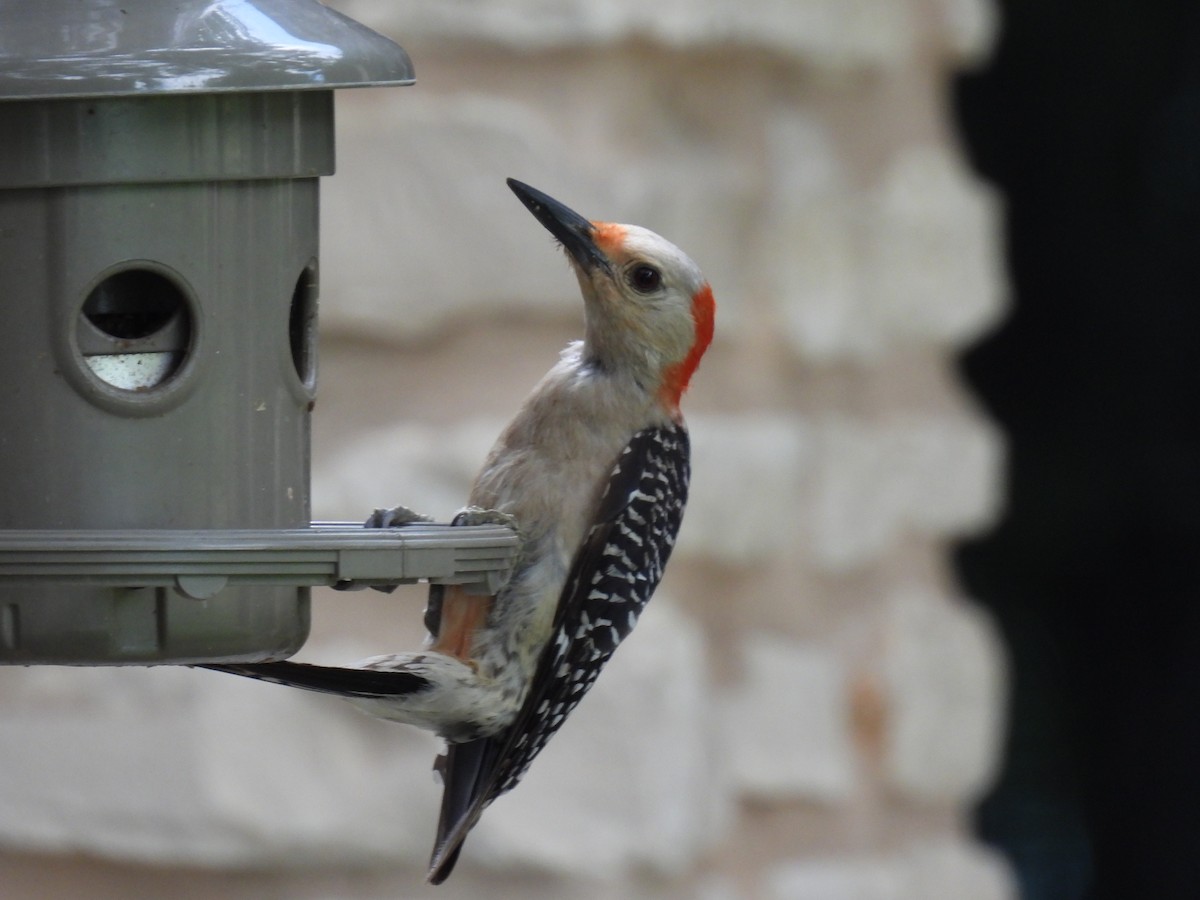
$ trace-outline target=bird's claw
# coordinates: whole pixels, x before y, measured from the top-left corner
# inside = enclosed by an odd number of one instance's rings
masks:
[[[364,524],[365,528],[387,528],[400,527],[417,523],[429,523],[434,522],[432,518],[401,505],[387,509],[376,508]]]
[[[492,509],[486,509],[478,507],[465,507],[457,513],[451,523],[454,526],[500,525],[518,531],[515,516]]]

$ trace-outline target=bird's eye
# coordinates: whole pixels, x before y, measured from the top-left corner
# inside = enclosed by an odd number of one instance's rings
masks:
[[[660,287],[662,279],[660,271],[652,266],[643,264],[635,267],[629,273],[628,280],[631,286],[640,293],[651,293]]]

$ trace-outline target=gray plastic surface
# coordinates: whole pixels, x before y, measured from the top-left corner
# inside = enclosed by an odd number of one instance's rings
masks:
[[[497,592],[506,580],[519,543],[513,530],[498,525],[456,526],[424,524],[372,530],[353,523],[314,523],[311,528],[267,530],[0,531],[0,583],[27,584],[41,581],[103,585],[125,588],[170,587],[194,599],[209,599],[230,585],[337,586],[341,588],[386,587],[426,580],[436,583],[468,585],[488,594]],[[203,592],[192,589],[204,583]]]
[[[315,177],[156,183],[124,183],[0,191],[0,271],[4,300],[0,305],[0,331],[9,341],[0,358],[0,411],[5,424],[0,445],[0,529],[295,529],[309,523],[310,419],[315,387],[315,299],[318,185]],[[38,584],[20,588],[0,583],[0,615],[19,622],[21,653],[0,652],[0,662],[114,663],[289,655],[303,645],[309,626],[307,587],[229,587],[205,611],[102,586]],[[108,350],[80,337],[86,330],[84,303],[105,281],[129,272],[162,278],[186,316],[187,343],[166,376],[147,388],[132,387],[96,360]],[[126,366],[157,365],[156,332],[131,338],[114,331]]]
[[[385,587],[422,580],[467,586],[468,591],[492,593],[504,585],[519,546],[515,532],[501,526],[408,525],[400,528],[370,529],[347,523],[318,523],[303,529],[242,530],[0,531],[0,588],[8,601],[0,604],[0,664],[93,664],[264,660],[289,656],[298,648],[296,621],[307,629],[309,589],[319,584],[344,588]],[[287,602],[274,598],[270,590],[282,590]]]
[[[122,0],[118,3],[81,0],[0,0],[0,100],[103,96],[292,90],[411,84],[414,78],[412,64],[403,49],[387,38],[313,0]]]
[[[310,415],[315,400],[319,176],[333,171],[333,88],[412,82],[411,63],[399,46],[311,0],[0,0],[0,341],[0,532],[38,542],[59,534],[79,552],[98,535],[158,534],[138,550],[178,562],[183,534],[202,545],[215,532],[276,534],[252,578],[205,564],[142,586],[132,570],[97,580],[85,565],[16,582],[0,579],[0,663],[108,664],[280,658],[297,651],[308,635],[310,575],[289,580],[266,570],[285,561],[287,539],[309,552]],[[360,554],[380,552],[379,569],[393,548],[370,537]],[[338,565],[370,568],[347,547]]]
[[[0,187],[15,188],[312,177],[331,174],[335,170],[332,91],[246,94],[192,95],[153,95],[86,100],[67,99],[45,102],[0,102]]]

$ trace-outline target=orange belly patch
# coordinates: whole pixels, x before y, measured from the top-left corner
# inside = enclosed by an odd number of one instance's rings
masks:
[[[473,645],[478,630],[484,625],[493,597],[485,595],[469,595],[459,586],[446,586],[443,597],[440,624],[437,639],[431,649],[466,662],[471,662]]]

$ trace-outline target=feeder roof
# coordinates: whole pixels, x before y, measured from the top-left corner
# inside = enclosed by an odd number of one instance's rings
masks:
[[[410,59],[400,45],[314,0],[0,0],[0,100],[317,89],[410,84],[415,79]]]

